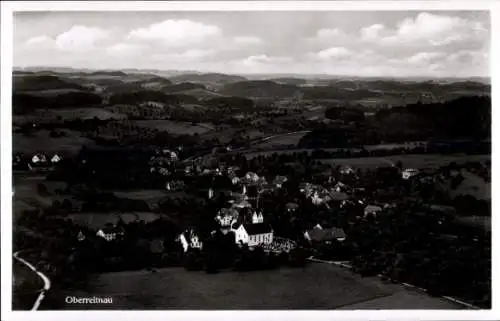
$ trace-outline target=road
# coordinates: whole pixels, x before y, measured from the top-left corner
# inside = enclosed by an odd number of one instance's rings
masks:
[[[19,255],[21,251],[20,251],[13,253],[13,257],[20,262],[25,265],[38,275],[43,281],[44,283],[43,289],[41,289],[40,293],[32,308],[33,312],[34,311],[39,309],[41,303],[45,297],[46,292],[51,288],[51,283],[48,277],[44,274],[38,270],[31,264],[19,256]]]

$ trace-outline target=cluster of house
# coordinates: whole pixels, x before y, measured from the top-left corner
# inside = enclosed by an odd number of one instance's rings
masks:
[[[45,168],[50,167],[60,162],[63,158],[60,154],[56,153],[51,156],[47,156],[46,154],[42,153],[36,153],[32,155],[17,154],[13,156],[13,166],[14,168],[34,170],[36,168]]]

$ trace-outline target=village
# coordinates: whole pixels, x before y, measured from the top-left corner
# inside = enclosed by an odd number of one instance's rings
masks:
[[[293,165],[282,163],[283,157],[271,156],[250,160],[238,155],[209,155],[203,158],[183,160],[182,147],[149,149],[125,148],[85,148],[76,156],[34,154],[30,156],[15,155],[14,167],[26,172],[47,174],[45,180],[38,185],[38,191],[60,198],[42,210],[26,211],[17,222],[21,224],[14,235],[18,247],[35,246],[44,238],[44,250],[30,254],[55,280],[71,273],[73,283],[76,276],[94,272],[145,269],[153,271],[170,266],[183,266],[188,270],[204,270],[209,274],[235,269],[240,271],[277,268],[281,266],[303,267],[311,259],[344,262],[355,272],[364,275],[382,274],[396,282],[410,281],[440,294],[458,294],[481,303],[488,298],[476,296],[486,284],[474,273],[458,278],[441,276],[454,274],[453,270],[464,265],[471,255],[478,258],[475,268],[484,268],[488,263],[480,254],[488,249],[488,227],[478,222],[487,215],[490,195],[480,185],[489,174],[486,163],[477,162],[451,163],[431,171],[403,167],[401,163],[368,169],[318,164],[306,156],[296,157]],[[456,246],[463,249],[445,260],[436,261],[442,250]],[[287,167],[308,164],[307,171],[294,170]],[[414,266],[415,254],[428,258]],[[117,185],[128,190],[118,192]],[[54,184],[61,187],[55,190],[50,187]],[[475,292],[467,291],[472,286]]]

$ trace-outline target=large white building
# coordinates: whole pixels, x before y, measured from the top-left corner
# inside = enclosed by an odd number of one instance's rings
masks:
[[[238,244],[246,244],[250,247],[261,245],[267,245],[273,243],[273,231],[270,225],[266,223],[260,223],[256,224],[243,224],[239,226],[235,231],[235,242]]]

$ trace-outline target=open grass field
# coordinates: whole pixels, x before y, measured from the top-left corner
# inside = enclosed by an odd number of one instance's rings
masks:
[[[377,308],[386,309],[395,307],[409,309],[416,307],[431,309],[458,309],[455,305],[417,293],[408,296],[400,285],[385,284],[375,278],[362,278],[336,266],[320,263],[312,263],[303,269],[282,268],[278,270],[247,272],[224,272],[208,275],[204,272],[189,272],[181,268],[168,268],[159,270],[155,273],[142,271],[110,273],[93,276],[86,288],[91,290],[82,291],[72,289],[70,293],[52,293],[52,301],[59,302],[62,309],[82,309],[77,305],[64,304],[64,296],[69,295],[88,297],[96,296],[113,298],[113,304],[85,306],[85,309],[199,309],[207,310],[224,309],[347,309],[363,302],[386,298],[386,301],[379,301]]]
[[[49,116],[53,116],[55,119],[59,116],[64,120],[70,120],[83,119],[81,120],[97,118],[101,120],[114,119],[120,120],[128,117],[124,114],[111,112],[102,108],[88,108],[63,109],[50,110]]]
[[[146,222],[154,221],[162,216],[159,214],[148,212],[131,212],[109,213],[105,213],[85,212],[83,213],[74,213],[69,215],[69,217],[76,225],[83,226],[93,229],[98,229],[104,227],[106,223],[111,223],[116,224],[120,218],[126,223],[142,220]]]
[[[38,291],[43,288],[44,284],[39,276],[25,265],[14,259],[12,269],[13,267],[12,302],[12,310],[30,310],[38,297]]]
[[[375,168],[381,166],[389,166],[399,161],[403,162],[403,167],[408,168],[415,168],[423,170],[426,169],[435,169],[455,161],[458,164],[463,164],[467,162],[483,162],[491,160],[491,155],[453,155],[425,154],[423,155],[402,155],[383,157],[373,157],[337,159],[321,159],[323,163],[338,165],[348,165],[357,168],[367,169],[368,168]]]
[[[265,141],[254,146],[254,147],[259,148],[270,148],[277,147],[277,148],[285,146],[291,146],[289,145],[295,146],[299,143],[300,139],[307,133],[305,132],[298,132],[298,133],[278,135],[273,136],[272,138],[268,139]]]
[[[183,122],[178,122],[167,120],[139,120],[134,122],[135,124],[141,127],[156,129],[160,131],[165,131],[176,134],[193,134],[197,133],[201,135],[207,132],[211,131],[210,126],[205,125],[201,124],[197,125],[192,125],[191,123]]]
[[[13,137],[12,148],[14,153],[20,152],[28,154],[33,154],[37,152],[42,152],[49,154],[59,152],[65,154],[75,154],[85,145],[89,146],[94,145],[93,141],[87,138],[81,136],[79,132],[68,130],[64,130],[67,136],[55,138],[49,136],[49,131],[42,130],[35,133],[31,136],[25,136],[19,133],[13,133]]]
[[[170,194],[167,190],[155,190],[147,189],[147,190],[125,191],[114,191],[115,196],[122,198],[126,198],[136,200],[146,200],[165,197]]]

